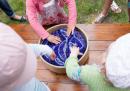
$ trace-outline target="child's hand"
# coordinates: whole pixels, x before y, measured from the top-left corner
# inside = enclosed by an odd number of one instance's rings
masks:
[[[72,26],[68,26],[67,30],[67,34],[66,32],[67,36],[70,36],[71,32],[73,35],[74,27]]]
[[[56,55],[53,51],[50,56],[51,60],[55,60],[56,56]]]
[[[70,28],[69,30],[68,28],[66,34],[68,36],[70,36],[71,32]]]
[[[73,46],[70,48],[71,53],[70,56],[76,56],[77,57],[79,53],[79,47]]]
[[[55,44],[59,44],[61,41],[59,37],[53,35],[49,35],[47,39],[48,41]]]
[[[75,24],[71,25],[68,25],[67,31],[66,35],[67,33],[67,37],[68,35],[69,37],[72,32],[72,35],[75,27]]]
[[[38,56],[47,55],[53,60],[55,60],[56,56],[56,55],[52,48],[51,49],[48,45],[36,44],[28,44],[29,47],[33,50],[37,57]]]

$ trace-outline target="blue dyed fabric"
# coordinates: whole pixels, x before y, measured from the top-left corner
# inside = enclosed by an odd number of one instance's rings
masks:
[[[64,28],[62,29],[60,29],[52,33],[54,35],[59,36],[62,42],[60,44],[56,44],[58,45],[48,42],[48,40],[46,39],[41,41],[41,44],[46,44],[50,46],[55,52],[57,56],[55,60],[56,61],[50,61],[52,60],[48,57],[50,56],[44,55],[42,56],[43,58],[44,59],[51,64],[58,66],[64,66],[65,60],[69,57],[70,53],[70,47],[74,45],[78,46],[80,48],[80,52],[83,53],[85,52],[87,45],[87,41],[85,39],[84,35],[75,28],[74,32],[68,37],[66,35],[66,30],[68,29]],[[82,56],[78,56],[78,60],[80,57]]]

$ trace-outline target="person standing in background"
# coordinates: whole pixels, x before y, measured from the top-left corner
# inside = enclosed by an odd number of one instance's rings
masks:
[[[0,7],[11,20],[16,20],[21,22],[25,22],[26,20],[27,19],[23,16],[20,16],[14,13],[14,12],[7,1],[8,0],[0,0]]]
[[[102,23],[105,19],[107,16],[110,9],[115,13],[121,13],[122,10],[120,8],[116,3],[114,0],[105,0],[104,6],[102,11],[96,18],[93,23],[97,24],[98,23]]]

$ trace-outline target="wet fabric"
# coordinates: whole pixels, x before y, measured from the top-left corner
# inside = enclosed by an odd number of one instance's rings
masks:
[[[56,45],[57,44],[55,44],[48,42],[48,40],[41,41],[42,44],[46,44],[50,46],[55,52],[57,56],[55,60],[56,61],[51,61],[51,58],[50,60],[49,56],[46,55],[42,56],[43,58],[44,59],[51,64],[58,66],[64,66],[65,60],[69,57],[70,53],[70,49],[69,48],[74,45],[78,46],[80,48],[80,52],[83,53],[85,52],[87,45],[86,39],[85,38],[83,34],[76,29],[74,30],[73,34],[71,34],[68,38],[66,35],[66,28],[62,28],[64,29],[60,29],[52,33],[52,34],[60,37],[61,41],[61,43]],[[82,57],[80,56],[78,56],[78,59]]]

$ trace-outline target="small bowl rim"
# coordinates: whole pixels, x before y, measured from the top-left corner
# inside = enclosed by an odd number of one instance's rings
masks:
[[[88,37],[86,33],[83,29],[80,28],[76,25],[75,27],[79,29],[79,30],[83,32],[83,34],[87,37],[86,42],[87,42],[87,46],[85,51],[82,57],[78,60],[81,60],[77,62],[79,63],[80,62],[88,51],[88,45],[89,47],[88,41]],[[39,57],[43,60],[41,61],[43,61],[47,64],[56,68],[61,68],[59,69],[64,68],[66,67],[64,66],[58,66],[51,64],[46,61],[45,62],[45,58],[44,60],[42,56]],[[55,27],[62,26],[67,26],[67,24],[60,24],[56,25],[47,29],[47,31],[48,31],[53,28]],[[39,39],[38,43],[39,45],[41,41],[41,37],[40,40]]]

